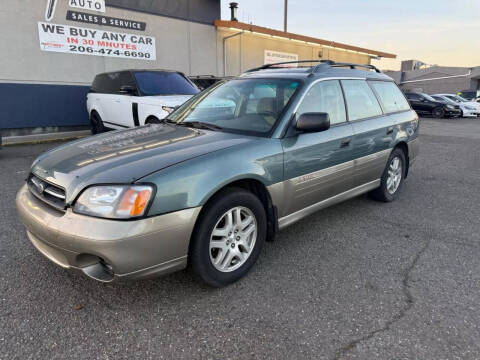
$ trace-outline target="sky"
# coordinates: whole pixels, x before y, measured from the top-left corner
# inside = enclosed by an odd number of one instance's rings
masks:
[[[300,34],[386,52],[396,54],[398,59],[384,59],[371,62],[382,69],[399,70],[401,60],[417,59],[431,65],[472,67],[480,65],[480,0],[288,0],[288,31]],[[283,31],[283,0],[235,0],[239,3],[238,20]],[[222,19],[230,19],[229,0],[221,0],[222,12]]]

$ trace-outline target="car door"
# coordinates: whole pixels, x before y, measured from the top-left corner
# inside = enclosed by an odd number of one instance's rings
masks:
[[[281,216],[288,215],[325,200],[350,189],[352,185],[353,166],[351,140],[353,136],[353,128],[347,121],[345,104],[339,80],[327,80],[314,83],[305,94],[294,115],[296,120],[302,113],[317,112],[325,112],[329,114],[331,125],[328,130],[314,133],[292,133],[281,140],[284,152],[285,196],[285,205]]]
[[[112,73],[114,90],[111,96],[109,115],[110,121],[121,128],[131,127],[135,126],[133,114],[133,103],[136,103],[135,99],[136,92],[129,92],[124,90],[126,85],[132,89],[136,89],[131,73],[127,71],[122,71],[124,72]]]
[[[398,130],[396,126],[396,113],[410,110],[410,106],[401,92],[393,82],[356,80],[342,80],[349,117],[354,132],[353,143],[353,155],[355,166],[353,179],[354,187],[369,186],[380,179],[385,167],[393,145]]]

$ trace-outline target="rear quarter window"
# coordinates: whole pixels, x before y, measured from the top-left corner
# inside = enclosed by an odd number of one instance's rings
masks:
[[[106,90],[108,87],[108,79],[106,74],[102,74],[96,76],[93,82],[91,90],[95,92],[97,92],[101,93],[106,92]]]
[[[370,81],[370,83],[374,89],[377,94],[380,101],[386,113],[392,113],[402,111],[410,110],[410,106],[402,93],[396,84],[392,82],[374,81]]]

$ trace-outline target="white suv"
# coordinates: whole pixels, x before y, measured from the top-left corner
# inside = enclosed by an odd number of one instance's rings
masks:
[[[119,129],[139,126],[149,123],[158,122],[169,114],[174,108],[179,106],[200,90],[183,74],[175,71],[161,70],[126,70],[100,74],[96,76],[87,97],[87,106],[93,134],[103,132],[106,128]]]
[[[441,96],[456,102],[460,107],[462,111],[462,116],[465,117],[475,117],[480,116],[480,103],[478,103],[474,101],[469,101],[460,96],[452,94],[435,94],[435,96]]]

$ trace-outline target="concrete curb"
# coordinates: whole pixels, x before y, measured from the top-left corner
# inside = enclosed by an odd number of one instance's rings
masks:
[[[88,130],[83,130],[79,131],[62,132],[52,133],[47,133],[30,135],[18,136],[11,136],[2,138],[2,143],[4,146],[25,144],[50,142],[55,141],[73,139],[79,138],[91,135],[91,132]]]

